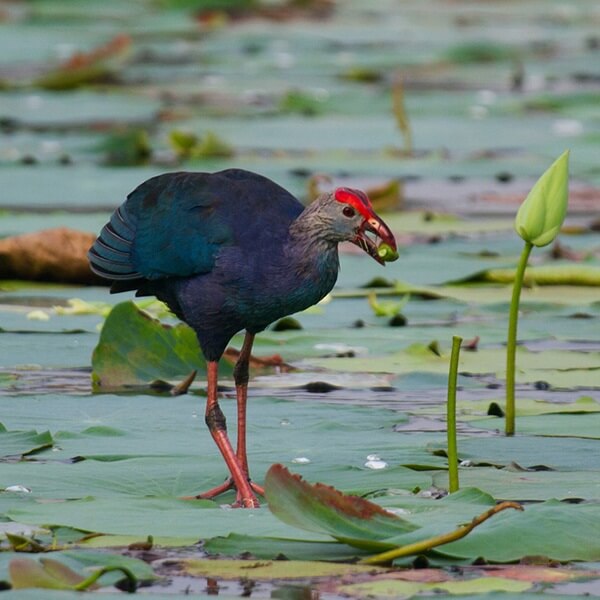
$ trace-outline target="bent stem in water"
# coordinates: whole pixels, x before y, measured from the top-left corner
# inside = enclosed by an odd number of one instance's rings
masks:
[[[464,537],[476,527],[494,515],[506,509],[511,508],[522,511],[523,507],[518,503],[510,501],[505,501],[496,505],[478,516],[474,517],[470,523],[461,526],[457,529],[451,532],[410,544],[369,557],[360,561],[359,564],[387,564],[398,558],[422,553],[441,545],[455,541]]]
[[[520,299],[524,276],[528,261],[533,245],[531,242],[526,241],[519,262],[515,275],[509,316],[506,357],[506,407],[505,434],[511,437],[515,432],[515,370],[518,316]]]
[[[92,585],[103,575],[109,572],[116,571],[122,572],[125,576],[127,583],[126,591],[129,593],[134,593],[137,588],[137,580],[133,573],[128,568],[115,565],[109,565],[97,570],[89,576],[89,577],[73,587],[74,590],[81,591],[87,590]]]

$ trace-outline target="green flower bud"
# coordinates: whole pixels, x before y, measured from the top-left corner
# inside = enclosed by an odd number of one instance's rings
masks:
[[[515,221],[515,229],[522,239],[538,247],[545,246],[553,241],[559,232],[566,214],[568,199],[568,167],[569,151],[567,150],[545,171],[535,184],[519,208]]]

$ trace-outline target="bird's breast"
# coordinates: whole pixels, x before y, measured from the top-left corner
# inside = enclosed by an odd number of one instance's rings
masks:
[[[297,262],[286,260],[282,256],[272,257],[268,260],[253,260],[253,257],[247,257],[241,268],[236,270],[237,277],[229,280],[227,287],[229,289],[228,300],[229,309],[233,310],[245,327],[252,331],[260,331],[274,321],[284,316],[304,310],[320,301],[333,287],[337,278],[338,268],[337,254],[330,260],[316,261],[308,265],[301,261]]]

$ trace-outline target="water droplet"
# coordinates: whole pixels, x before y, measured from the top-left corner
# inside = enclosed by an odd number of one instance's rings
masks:
[[[12,486],[7,486],[4,490],[5,492],[20,493],[31,493],[32,491],[31,489],[25,486],[21,485],[10,485]]]
[[[483,119],[488,116],[489,111],[486,106],[478,105],[473,105],[468,108],[469,116],[474,119],[478,120]]]
[[[552,130],[555,135],[559,137],[573,137],[581,135],[584,131],[583,123],[575,119],[558,119],[552,123]]]
[[[388,463],[382,460],[367,460],[364,465],[365,467],[370,469],[377,470],[383,469],[388,467]]]
[[[43,98],[38,95],[30,95],[25,98],[25,107],[30,110],[39,110],[43,106],[44,102]]]
[[[281,420],[280,423],[281,426],[288,426],[292,423],[291,422],[289,419],[285,419],[285,418]]]
[[[26,316],[29,320],[47,321],[50,319],[50,315],[46,312],[42,310],[38,309],[28,312]]]
[[[495,103],[497,99],[497,94],[493,90],[483,89],[478,91],[476,95],[477,103],[483,105],[487,106],[491,105]]]
[[[386,508],[385,511],[395,515],[407,515],[411,512],[407,510],[402,508]]]
[[[293,458],[291,462],[295,464],[308,464],[312,461],[309,458],[305,457],[295,457],[297,458]]]

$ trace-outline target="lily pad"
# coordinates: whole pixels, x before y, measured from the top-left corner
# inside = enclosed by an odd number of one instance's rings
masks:
[[[364,565],[334,564],[322,562],[302,561],[277,561],[263,560],[259,561],[247,560],[232,560],[224,559],[220,561],[196,559],[183,559],[180,564],[184,572],[196,576],[206,576],[227,579],[233,579],[246,578],[258,580],[287,579],[301,579],[311,577],[341,577],[347,575],[373,572],[371,567]]]
[[[55,441],[49,431],[39,433],[36,431],[8,431],[0,422],[0,443],[2,448],[0,460],[10,457],[14,459],[20,458],[37,454],[53,447]]]
[[[380,539],[415,529],[415,526],[401,518],[359,497],[344,495],[334,488],[322,484],[310,485],[305,482],[297,475],[292,475],[281,465],[276,464],[271,467],[265,479],[265,491],[270,510],[279,518],[289,524],[300,528],[329,534],[340,540],[352,540],[360,547],[359,539],[367,549],[377,548]]]
[[[174,326],[162,324],[137,308],[133,302],[125,302],[115,306],[105,321],[98,344],[92,356],[92,379],[96,391],[109,391],[127,386],[147,384],[159,378],[170,379],[187,376],[194,370],[205,370],[205,364],[194,332],[187,326],[182,324]]]
[[[379,579],[371,582],[342,585],[337,588],[338,592],[349,596],[362,598],[367,597],[389,598],[408,597],[420,594],[438,594],[445,593],[459,596],[477,594],[487,594],[495,592],[510,592],[514,594],[519,594],[534,587],[532,583],[524,581],[516,581],[512,579],[490,576],[462,581],[416,582],[393,579]]]

